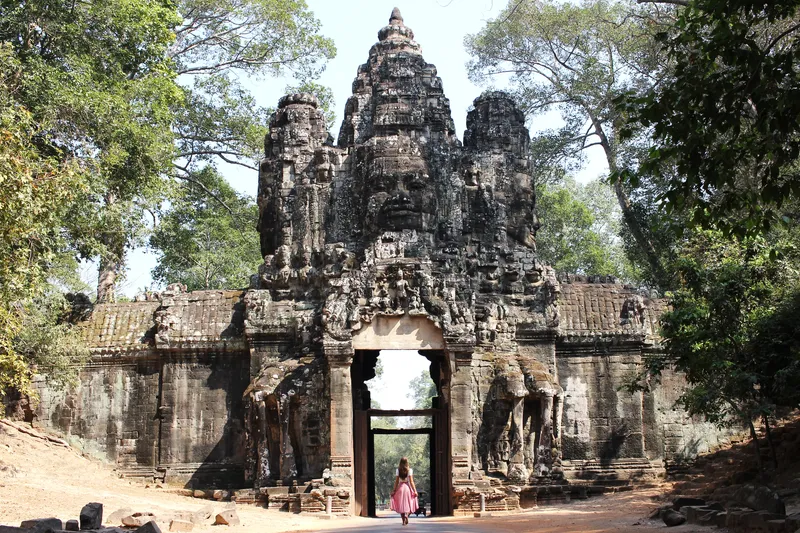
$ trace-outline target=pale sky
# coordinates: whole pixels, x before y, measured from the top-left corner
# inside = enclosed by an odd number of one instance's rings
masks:
[[[420,375],[423,371],[428,372],[430,367],[430,361],[416,351],[404,350],[384,350],[380,352],[379,360],[384,372],[380,378],[376,377],[367,382],[373,400],[377,401],[381,409],[393,410],[414,408],[414,401],[408,397],[410,386]],[[409,417],[405,417],[399,421],[401,427],[408,421]]]
[[[443,82],[445,94],[450,100],[452,114],[459,138],[463,137],[467,110],[473,101],[486,87],[479,87],[469,82],[465,65],[469,58],[462,45],[465,35],[477,32],[501,12],[508,0],[348,0],[341,2],[326,0],[307,0],[307,4],[322,24],[322,34],[333,39],[337,48],[337,56],[329,62],[319,82],[330,87],[335,95],[336,125],[332,134],[336,138],[347,98],[352,94],[351,87],[359,65],[367,61],[369,48],[377,41],[377,32],[387,24],[393,7],[398,7],[403,15],[405,24],[413,30],[427,62],[435,65]],[[136,249],[129,254],[127,276],[122,289],[127,296],[133,296],[153,283],[150,272],[156,263],[155,256],[144,249]],[[289,79],[267,79],[246,81],[261,106],[275,106],[287,85],[294,82]],[[227,179],[237,190],[255,197],[257,192],[257,172],[241,167],[220,167]],[[594,178],[605,172],[602,163],[595,163],[599,159],[590,157],[589,166],[579,177],[582,181]],[[549,116],[537,119],[530,125],[533,130],[555,126]],[[501,79],[497,88],[503,88]]]

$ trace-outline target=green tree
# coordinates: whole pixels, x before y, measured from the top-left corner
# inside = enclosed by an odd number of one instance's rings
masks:
[[[428,409],[432,408],[432,399],[438,396],[437,386],[432,380],[428,371],[424,370],[414,379],[409,384],[409,391],[406,396],[414,401],[414,409]]]
[[[756,237],[738,241],[727,238],[719,231],[700,231],[693,234],[682,248],[674,264],[681,280],[681,286],[669,295],[671,307],[662,317],[662,333],[664,340],[664,354],[649,358],[644,378],[655,376],[669,366],[685,374],[689,386],[679,401],[691,415],[701,414],[711,421],[721,424],[742,421],[750,424],[752,436],[756,439],[752,419],[762,418],[766,425],[778,407],[797,408],[800,403],[796,385],[800,380],[800,353],[796,343],[800,335],[796,314],[800,300],[800,280],[796,267],[798,259],[798,236],[782,232],[773,232],[768,238]]]
[[[659,174],[663,182],[660,198],[669,213],[682,215],[685,226],[715,227],[739,237],[766,231],[778,221],[797,223],[796,204],[787,205],[787,200],[797,197],[800,192],[800,176],[797,163],[800,145],[800,104],[795,96],[800,86],[800,74],[795,66],[800,52],[798,5],[793,1],[770,2],[695,0],[679,11],[674,31],[660,33],[659,40],[664,46],[664,54],[674,66],[670,75],[646,93],[628,97],[620,108],[632,117],[628,133],[638,132],[635,126],[642,126],[651,134],[655,142],[642,166],[645,172]],[[622,175],[635,185],[638,177],[634,171]]]
[[[625,117],[614,105],[615,99],[624,92],[639,93],[656,84],[665,68],[655,37],[656,32],[671,21],[671,12],[660,7],[641,6],[625,1],[588,0],[579,4],[554,2],[549,0],[515,0],[480,32],[466,38],[465,43],[473,58],[468,66],[472,79],[485,82],[495,75],[510,75],[511,86],[529,114],[535,115],[551,111],[559,112],[563,121],[561,129],[544,133],[534,145],[536,159],[547,159],[546,150],[565,165],[580,166],[587,148],[599,146],[602,150],[611,173],[613,186],[625,224],[657,280],[665,276],[660,256],[645,225],[636,216],[628,189],[618,177],[618,171],[637,158],[650,143],[645,136],[622,140],[616,130]]]
[[[237,0],[210,2],[203,0],[121,0],[70,2],[0,0],[0,40],[10,43],[23,66],[18,99],[31,113],[43,132],[36,141],[66,158],[75,157],[91,179],[80,209],[73,210],[63,224],[77,250],[83,257],[99,257],[98,301],[113,300],[117,280],[123,269],[126,249],[141,243],[148,229],[145,216],[163,200],[172,177],[191,179],[191,173],[216,159],[253,168],[266,130],[267,111],[259,107],[237,79],[290,72],[304,80],[312,79],[335,52],[332,42],[318,34],[319,24],[302,0]]]
[[[172,29],[180,21],[170,2],[157,0],[109,0],[101,2],[41,1],[18,2],[2,0],[0,4],[0,40],[10,44],[21,66],[15,100],[29,111],[38,131],[35,141],[39,150],[64,162],[73,161],[86,178],[86,187],[76,208],[59,222],[59,227],[68,233],[73,248],[85,257],[99,257],[100,279],[97,296],[101,301],[113,298],[113,288],[125,250],[142,225],[142,211],[157,199],[161,188],[161,176],[170,166],[173,155],[173,136],[171,129],[174,103],[182,98],[165,52],[175,38]]]
[[[262,151],[270,110],[257,105],[251,93],[241,83],[241,78],[260,79],[264,77],[290,74],[302,83],[286,91],[302,90],[318,94],[323,102],[332,98],[330,90],[313,82],[336,52],[333,42],[319,34],[320,24],[303,0],[225,0],[218,2],[203,0],[180,0],[177,7],[183,21],[175,28],[176,40],[168,53],[178,73],[185,92],[184,105],[178,112],[175,130],[177,135],[178,153],[175,169],[179,177],[184,177],[211,161],[221,161],[255,170]]]
[[[598,180],[582,186],[569,177],[561,184],[540,183],[537,192],[537,213],[543,224],[537,233],[537,251],[543,262],[552,266],[558,272],[588,275],[612,275],[631,282],[636,278],[633,268],[627,260],[619,235],[620,229],[619,208],[609,188]]]
[[[257,271],[258,265],[262,262],[255,228],[258,215],[257,206],[251,197],[238,194],[212,166],[191,174],[191,180],[186,182],[159,223],[150,239],[150,246],[158,255],[158,265],[152,271],[154,280],[166,284],[176,282],[185,284],[189,290],[216,289],[248,286],[250,276]]]
[[[88,188],[88,178],[74,158],[64,157],[64,153],[39,141],[48,134],[19,101],[22,77],[22,65],[9,44],[3,42],[0,46],[0,255],[3,259],[0,263],[0,400],[12,389],[31,396],[31,363],[44,363],[51,354],[58,359],[67,352],[66,345],[74,344],[68,327],[59,327],[59,332],[50,335],[43,328],[40,335],[48,337],[37,343],[41,349],[31,350],[25,338],[43,327],[56,326],[51,312],[48,320],[42,319],[36,301],[41,301],[50,289],[48,279],[69,248],[67,240],[61,229],[65,219]],[[51,374],[58,379],[58,371]]]

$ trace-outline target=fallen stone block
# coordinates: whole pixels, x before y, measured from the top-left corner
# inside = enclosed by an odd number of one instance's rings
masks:
[[[702,499],[698,498],[684,496],[680,496],[673,500],[672,506],[674,510],[679,511],[682,507],[687,506],[702,506],[706,505],[706,501]]]
[[[217,514],[215,518],[215,524],[235,526],[241,523],[237,513],[235,510],[229,509]]]
[[[157,519],[153,513],[145,512],[137,512],[130,515],[122,518],[122,524],[127,527],[134,527],[139,528],[148,523]]]
[[[224,500],[229,500],[231,495],[230,491],[224,490],[214,490],[212,494],[213,498],[214,499],[219,501]]]
[[[63,529],[63,524],[61,520],[54,517],[47,518],[33,519],[21,522],[20,527],[24,529],[29,529],[36,533],[45,533],[51,530],[59,530]]]
[[[107,518],[107,522],[112,525],[118,525],[122,523],[122,518],[130,515],[134,512],[131,508],[125,507],[117,510],[110,514]]]
[[[187,532],[192,531],[194,525],[191,521],[179,520],[175,519],[170,521],[169,528],[169,532]]]
[[[704,506],[707,508],[712,510],[721,511],[725,511],[726,509],[724,505],[722,503],[718,502],[709,502]]]
[[[149,521],[137,529],[136,528],[135,533],[161,533],[161,530],[157,524],[153,521]]]
[[[739,527],[740,523],[743,519],[744,515],[749,514],[749,512],[740,510],[729,510],[727,513],[727,519],[725,525],[726,528],[733,529]]]
[[[680,525],[686,522],[686,516],[679,512],[672,509],[665,509],[662,515],[662,519],[668,527],[672,527]]]
[[[212,505],[207,505],[192,514],[191,521],[195,524],[203,524],[207,522],[211,522],[214,517],[214,509]]]
[[[80,520],[80,530],[90,530],[99,529],[102,527],[103,509],[103,503],[93,502],[84,505],[80,512],[79,518]]]
[[[698,525],[705,526],[711,526],[716,525],[716,517],[719,511],[712,511],[698,518]]]
[[[767,530],[771,533],[788,533],[786,529],[786,519],[779,519],[777,520],[769,520],[766,522],[767,526]]]
[[[768,487],[761,485],[745,485],[736,490],[733,497],[738,503],[757,511],[766,511],[781,515],[786,515],[785,502],[773,491]]]
[[[701,519],[714,510],[709,509],[704,506],[683,506],[680,512],[686,516],[686,522],[690,524],[699,524]]]
[[[32,533],[33,530],[26,528],[11,526],[0,525],[0,533]]]
[[[739,519],[738,527],[746,531],[768,531],[768,526],[767,522],[771,520],[782,519],[783,517],[777,514],[760,511],[753,511],[755,512],[745,513]]]
[[[80,525],[78,520],[70,519],[72,520],[68,520],[65,524],[65,530],[68,531],[79,531],[80,529]]]
[[[728,515],[727,511],[722,511],[717,513],[714,517],[713,524],[714,525],[721,528],[726,526],[727,520],[727,515]]]

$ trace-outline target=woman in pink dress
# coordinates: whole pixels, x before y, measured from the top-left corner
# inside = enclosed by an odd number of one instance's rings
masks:
[[[408,515],[417,510],[418,506],[417,492],[413,477],[413,470],[409,468],[407,458],[403,457],[400,461],[397,471],[393,489],[391,495],[390,508],[401,515],[403,525],[408,525]]]

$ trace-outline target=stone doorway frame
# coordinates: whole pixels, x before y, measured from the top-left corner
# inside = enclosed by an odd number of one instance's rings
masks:
[[[436,493],[437,494],[436,458],[437,458],[435,433],[436,418],[442,415],[441,409],[407,410],[387,410],[369,409],[367,413],[368,432],[367,449],[367,517],[377,517],[375,495],[374,444],[376,435],[384,434],[393,435],[424,434],[429,436],[430,441],[429,460],[430,490],[429,499],[431,506],[431,516],[438,514]],[[371,419],[375,417],[389,417],[387,416],[410,417],[431,417],[431,427],[424,428],[394,429],[372,428]]]
[[[352,513],[357,516],[374,516],[374,456],[370,447],[372,443],[370,420],[373,416],[432,416],[433,420],[431,430],[431,479],[432,493],[430,497],[431,507],[436,515],[447,516],[452,514],[453,505],[452,498],[453,478],[451,410],[451,358],[446,350],[411,348],[405,348],[417,352],[431,362],[431,367],[437,375],[431,377],[436,384],[438,396],[433,398],[433,408],[428,410],[387,410],[357,409],[356,400],[357,391],[364,381],[360,371],[353,367],[350,387],[353,392],[352,409],[352,446],[351,477],[353,485]],[[360,364],[365,356],[359,356],[357,352],[368,353],[382,350],[354,350],[351,363]],[[373,413],[389,413],[382,415]]]

